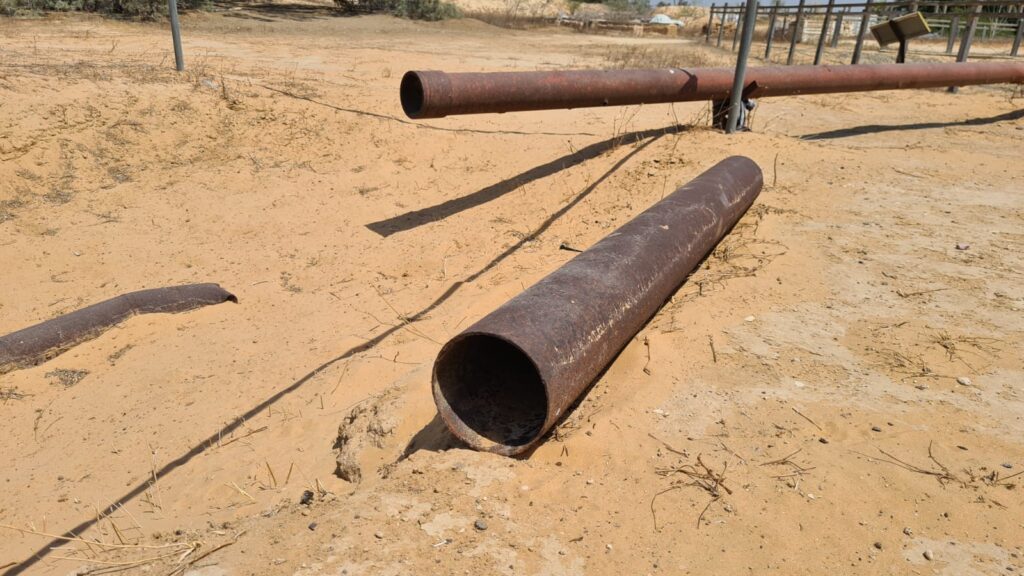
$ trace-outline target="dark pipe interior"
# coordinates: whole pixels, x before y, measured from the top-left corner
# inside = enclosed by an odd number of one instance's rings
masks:
[[[405,113],[411,118],[417,118],[422,109],[424,97],[422,83],[417,73],[410,71],[403,76],[400,87],[400,97],[402,106]]]
[[[492,442],[507,446],[521,446],[527,444],[540,433],[547,414],[547,397],[541,376],[531,359],[519,348],[498,337],[481,334],[470,334],[451,342],[438,358],[434,369],[437,388],[460,424],[476,434]]]

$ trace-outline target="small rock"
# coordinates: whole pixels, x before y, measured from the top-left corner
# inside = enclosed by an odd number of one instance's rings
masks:
[[[613,548],[612,544],[608,543],[607,545],[606,543],[606,550],[611,551]]]
[[[795,387],[799,388],[803,388],[807,385],[803,382],[799,381],[794,381],[793,384]]]
[[[972,383],[971,379],[965,376],[961,376],[956,378],[957,383],[964,386],[970,386]]]
[[[308,529],[311,531],[315,531],[318,525],[317,522],[312,522],[308,525]]]
[[[934,555],[932,551],[930,550],[925,550],[923,553],[924,558],[929,561],[933,560]]]
[[[881,550],[883,549],[883,544],[879,541],[877,541],[873,543],[874,548]]]
[[[911,537],[913,534],[912,530],[908,527],[905,527],[903,530],[903,534],[904,534],[909,537]]]
[[[919,390],[927,390],[928,388],[928,386],[924,384],[919,384],[915,385],[915,388]]]
[[[876,426],[872,426],[871,429],[872,431],[877,432],[881,432],[882,430],[880,427]]]
[[[1013,465],[1009,463],[1005,463],[1001,464],[1001,466],[1007,469],[1012,469],[1013,467]]]
[[[302,494],[299,501],[300,505],[309,505],[313,500],[314,496],[314,492],[309,490],[305,490]]]
[[[594,484],[594,480],[592,479],[588,479],[586,482],[587,485],[592,485]],[[1011,466],[1003,465],[1009,467]]]
[[[486,531],[488,527],[486,523],[483,519],[478,519],[474,522],[474,526],[477,530],[482,531]]]
[[[968,250],[970,247],[970,245],[965,243],[957,243],[956,245],[956,249],[959,250],[963,251],[964,250]]]
[[[823,444],[827,444],[829,443],[828,439],[824,437],[820,437],[819,440],[819,442]]]
[[[383,532],[379,531],[378,531],[374,533],[374,537],[377,539],[382,539],[385,537],[384,536]]]
[[[751,315],[744,318],[745,323],[746,322],[752,322],[755,320],[755,316]]]

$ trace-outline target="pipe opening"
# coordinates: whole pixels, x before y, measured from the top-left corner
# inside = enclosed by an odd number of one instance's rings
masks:
[[[449,343],[438,357],[434,369],[434,387],[440,411],[447,412],[448,419],[461,438],[477,448],[486,448],[489,442],[510,447],[524,446],[540,435],[547,416],[547,396],[542,378],[532,360],[520,349],[511,343],[495,336],[484,334],[468,334]]]
[[[423,85],[419,76],[415,71],[409,71],[403,77],[400,86],[400,98],[403,109],[409,118],[417,118],[422,110],[424,99]]]

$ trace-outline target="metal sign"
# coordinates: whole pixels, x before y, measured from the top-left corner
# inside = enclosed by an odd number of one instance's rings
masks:
[[[873,26],[869,29],[881,47],[931,33],[930,27],[920,12],[914,12]]]

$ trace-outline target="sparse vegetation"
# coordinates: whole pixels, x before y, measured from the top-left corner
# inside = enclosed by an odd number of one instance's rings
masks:
[[[50,11],[64,12],[75,11],[94,12],[119,15],[136,18],[151,19],[167,14],[167,2],[163,0],[0,0],[0,15],[25,15]],[[200,8],[206,5],[206,0],[179,0],[178,5],[179,9],[183,10]]]
[[[460,17],[460,13],[455,4],[441,0],[372,0],[368,1],[352,0],[334,0],[337,6],[356,12],[383,12],[392,14],[399,17],[416,20],[435,21]]]

